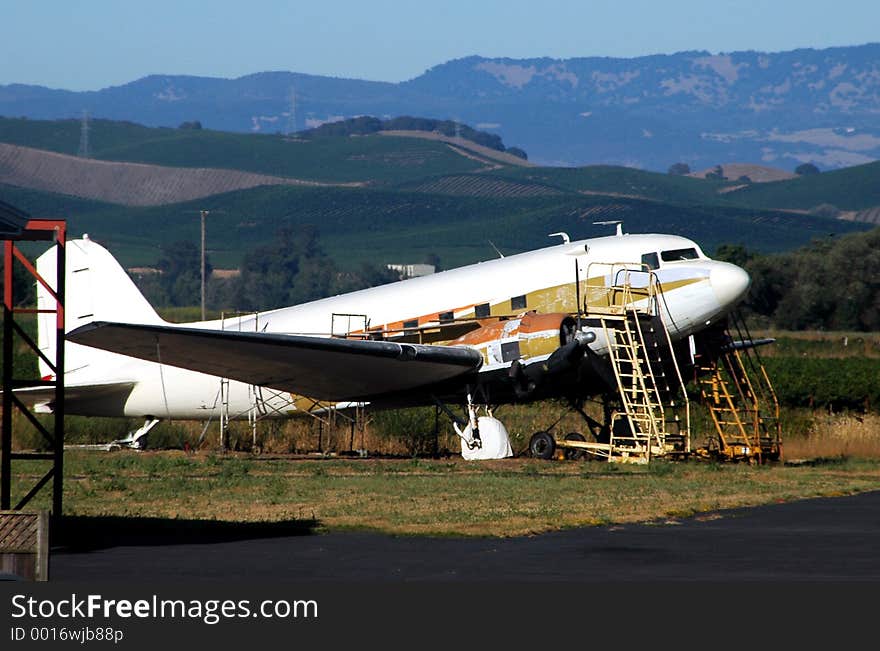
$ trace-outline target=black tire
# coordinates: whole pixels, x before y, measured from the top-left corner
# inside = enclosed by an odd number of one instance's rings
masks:
[[[565,450],[565,459],[578,460],[583,459],[586,455],[586,451],[578,448],[571,448]],[[565,436],[565,441],[572,441],[587,442],[584,436],[577,432],[571,432]]]
[[[532,435],[529,445],[529,452],[531,457],[548,460],[553,458],[556,448],[556,443],[554,437],[550,433],[543,431],[539,431]]]

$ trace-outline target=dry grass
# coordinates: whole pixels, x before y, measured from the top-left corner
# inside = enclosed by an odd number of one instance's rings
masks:
[[[807,459],[841,457],[852,457],[880,459],[880,415],[874,414],[855,415],[851,414],[816,414],[806,436],[790,438],[784,442],[785,457],[789,459]]]

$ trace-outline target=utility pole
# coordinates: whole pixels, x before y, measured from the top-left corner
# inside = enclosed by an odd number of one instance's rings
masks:
[[[90,130],[89,119],[89,113],[87,109],[82,111],[81,125],[80,142],[78,152],[78,157],[89,158],[90,156],[89,133]]]
[[[287,135],[290,136],[296,132],[296,97],[295,88],[291,86],[289,94],[289,108],[288,112]]]
[[[201,321],[206,320],[206,303],[205,299],[206,271],[206,218],[209,213],[207,210],[200,210],[201,224],[201,254],[200,258],[201,280]]]

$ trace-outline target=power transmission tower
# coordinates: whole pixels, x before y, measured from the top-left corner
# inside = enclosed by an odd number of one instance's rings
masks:
[[[296,97],[295,88],[291,86],[289,94],[289,103],[287,129],[287,135],[291,135],[296,132]]]
[[[90,158],[89,135],[90,128],[89,121],[89,111],[84,109],[82,112],[80,140],[78,154],[79,157]]]

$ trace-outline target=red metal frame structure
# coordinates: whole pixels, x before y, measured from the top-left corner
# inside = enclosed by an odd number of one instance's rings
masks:
[[[0,461],[0,509],[9,510],[12,504],[11,487],[12,460],[49,460],[53,462],[49,470],[14,506],[15,511],[23,508],[49,481],[53,480],[52,513],[56,519],[62,514],[62,493],[64,430],[64,286],[65,276],[66,224],[65,220],[30,219],[19,234],[11,235],[4,242],[3,372],[2,417],[2,457]],[[55,309],[16,308],[13,284],[13,267],[17,260],[49,293],[55,300]],[[38,345],[15,320],[15,315],[23,313],[54,313],[56,317],[56,354],[54,360],[48,359],[39,349]],[[39,275],[32,263],[23,255],[13,240],[30,241],[50,241],[58,244],[57,274],[55,289]],[[53,405],[54,418],[52,432],[38,420],[14,393],[14,389],[25,386],[55,387],[55,394]],[[52,452],[12,452],[12,423],[13,407],[17,408],[44,437],[51,446]],[[52,369],[52,375],[45,379],[14,378],[13,349],[16,334]]]

